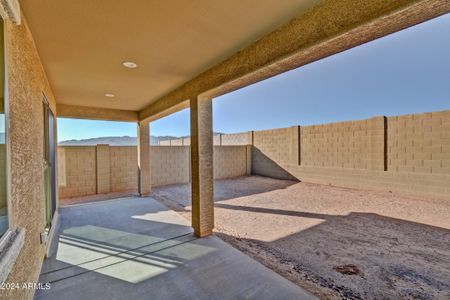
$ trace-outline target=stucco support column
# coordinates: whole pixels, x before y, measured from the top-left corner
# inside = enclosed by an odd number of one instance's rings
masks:
[[[213,143],[212,120],[212,102],[210,98],[195,97],[191,97],[190,102],[191,145],[191,173],[192,195],[192,225],[195,235],[199,237],[204,237],[211,234],[214,227],[214,211],[213,188]]]
[[[150,160],[150,128],[149,122],[142,122],[138,124],[138,128],[137,133],[138,139],[137,148],[138,170],[138,191],[140,196],[146,196],[150,194],[151,188]]]

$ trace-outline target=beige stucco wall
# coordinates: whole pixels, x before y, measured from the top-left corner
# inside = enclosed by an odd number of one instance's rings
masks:
[[[13,227],[21,227],[25,229],[25,243],[7,280],[9,282],[36,282],[38,277],[44,255],[45,249],[40,243],[39,236],[45,225],[43,181],[43,121],[42,98],[44,93],[47,98],[54,113],[55,113],[55,100],[47,80],[31,35],[24,18],[21,25],[17,26],[6,21],[6,40],[8,72],[10,141],[10,179],[11,183],[10,206]],[[16,290],[0,290],[0,299],[31,299],[34,292],[32,289],[20,289]]]
[[[450,111],[444,111],[385,118],[379,117],[366,120],[312,126],[287,128],[254,132],[252,155],[252,173],[267,176],[284,179],[296,179],[301,181],[365,189],[389,190],[404,193],[450,199],[450,125]]]
[[[0,196],[0,211],[3,213],[6,209],[6,199],[7,201],[6,184],[6,145],[4,144],[0,144]]]

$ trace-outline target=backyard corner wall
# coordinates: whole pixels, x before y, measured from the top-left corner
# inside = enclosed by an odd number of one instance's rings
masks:
[[[137,151],[136,146],[119,146],[111,147],[108,145],[98,145],[96,146],[58,146],[58,184],[60,199],[85,196],[99,194],[104,194],[114,192],[137,193]]]
[[[10,210],[13,229],[20,227],[25,229],[25,239],[23,247],[8,277],[6,282],[37,282],[41,266],[45,253],[45,247],[41,245],[39,240],[40,232],[44,230],[45,224],[43,181],[43,116],[42,101],[44,92],[52,110],[56,114],[56,108],[54,96],[48,82],[31,34],[24,17],[20,26],[14,25],[9,21],[5,21],[5,42],[7,50],[6,54],[9,98],[10,175],[11,188],[10,195]],[[33,289],[0,290],[0,299],[31,299],[34,293]]]
[[[58,147],[58,173],[59,179],[58,183],[59,187],[59,194],[60,198],[70,197],[73,195],[88,195],[96,193],[96,147],[83,146],[81,147]]]
[[[248,163],[252,162],[248,160],[247,155],[248,155],[247,146],[214,146],[213,157],[214,161],[213,162],[214,167],[213,169],[214,179],[221,179],[237,177],[247,175]]]
[[[59,193],[61,202],[68,198],[79,197],[99,194],[118,193],[137,193],[137,146],[119,146],[97,145],[95,146],[58,146],[58,161]],[[151,146],[150,157],[151,179],[153,187],[172,184],[190,183],[190,146]],[[221,179],[241,176],[249,174],[251,160],[248,146],[214,146],[214,179]]]
[[[252,174],[260,175],[275,178],[289,180],[295,180],[296,178],[290,173],[287,167],[297,162],[293,157],[298,151],[298,147],[291,144],[295,139],[298,127],[297,125],[296,127],[259,131],[254,131],[253,134],[252,161]]]
[[[151,146],[150,155],[151,181],[152,186],[157,186],[181,183],[188,183],[190,180],[190,148],[187,146]]]
[[[377,117],[365,120],[310,126],[296,126],[288,128],[253,132],[252,174],[284,179],[296,179],[301,181],[346,187],[400,192],[409,194],[450,199],[450,111],[437,112],[390,117]]]
[[[309,126],[295,126],[287,128],[231,134],[218,134],[214,136],[214,179],[221,179],[253,174],[288,180],[293,180],[355,188],[384,190],[450,199],[450,111],[438,112],[390,117],[375,117],[370,119]],[[69,146],[60,146],[58,154],[59,168],[60,198],[66,198],[113,192],[137,192],[137,170],[136,147],[98,145],[89,147]],[[190,159],[189,138],[168,140],[163,143],[173,146],[151,146],[150,163],[153,187],[171,184],[181,184],[190,182]]]

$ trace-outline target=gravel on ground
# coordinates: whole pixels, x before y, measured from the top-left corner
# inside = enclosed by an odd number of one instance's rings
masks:
[[[385,192],[352,189],[253,176],[215,181],[215,231],[216,235],[273,270],[323,299],[450,299],[450,201],[414,197]],[[189,219],[191,209],[190,184],[153,188],[152,196]]]

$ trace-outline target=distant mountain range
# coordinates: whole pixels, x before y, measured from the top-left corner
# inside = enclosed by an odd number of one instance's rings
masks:
[[[126,146],[137,145],[137,137],[123,136],[119,137],[102,137],[86,139],[75,140],[75,139],[63,141],[59,142],[58,145],[73,146],[87,146],[101,144],[108,144],[112,146]],[[188,136],[179,137],[173,136],[150,136],[150,145],[158,145],[160,141],[183,138]],[[215,132],[214,135],[221,134]]]
[[[103,137],[86,139],[76,140],[74,139],[70,140],[62,141],[58,143],[59,145],[74,146],[85,146],[101,144],[108,144],[112,146],[124,146],[137,145],[137,138],[128,136],[123,136],[119,137]],[[180,138],[178,137],[168,136],[151,136],[150,145],[158,145],[160,140],[161,141]]]

